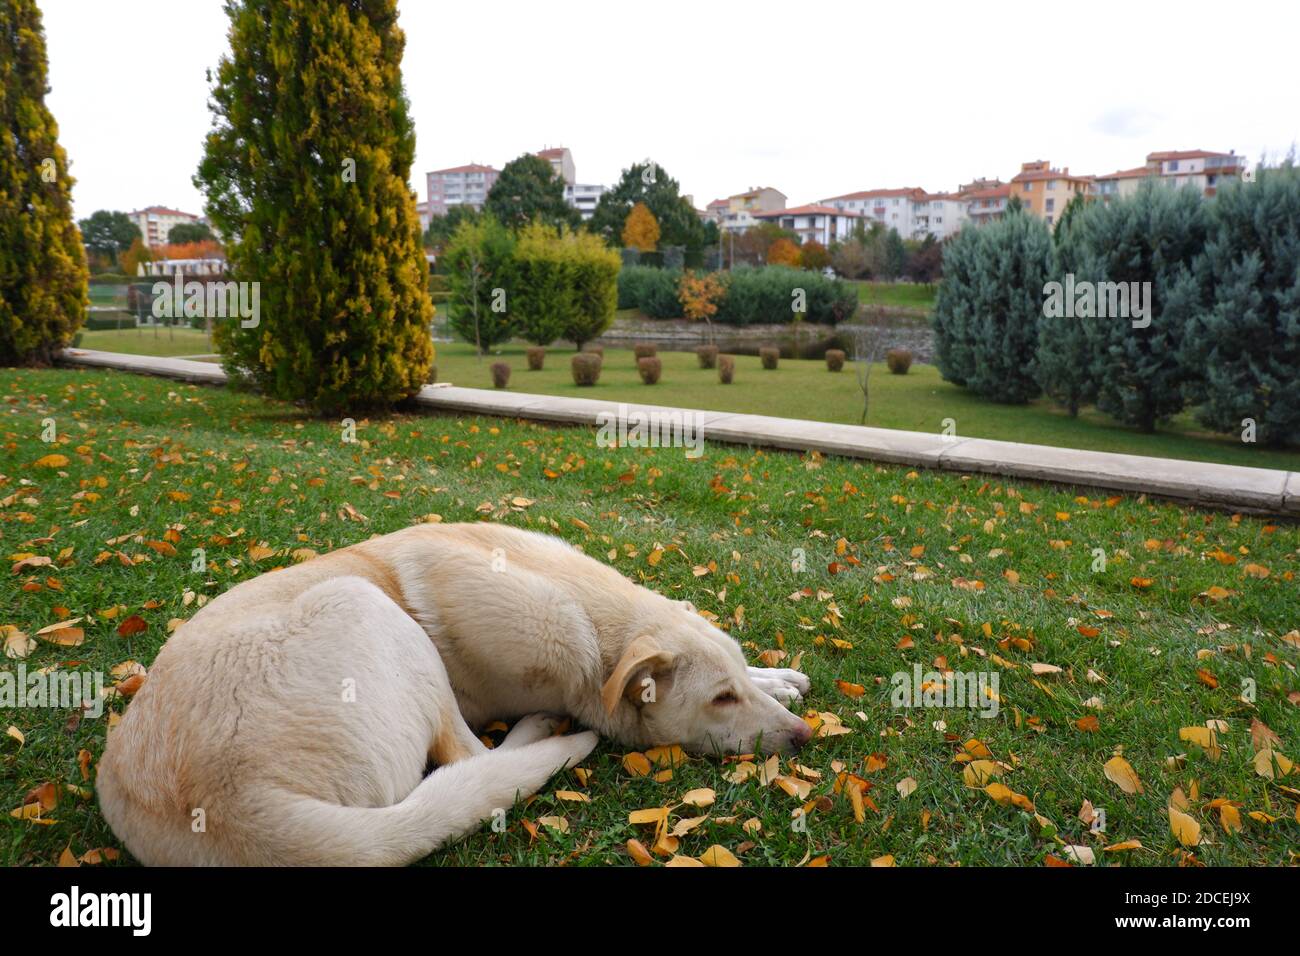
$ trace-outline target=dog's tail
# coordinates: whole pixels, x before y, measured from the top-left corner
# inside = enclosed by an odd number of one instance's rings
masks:
[[[512,749],[491,751],[441,767],[424,779],[404,800],[392,806],[376,808],[347,807],[296,794],[284,793],[279,805],[281,819],[257,830],[264,836],[273,832],[274,858],[263,857],[259,862],[272,865],[373,866],[405,865],[418,860],[448,842],[464,836],[498,814],[503,817],[517,799],[537,792],[555,772],[575,765],[596,746],[596,735],[589,733],[554,737]]]

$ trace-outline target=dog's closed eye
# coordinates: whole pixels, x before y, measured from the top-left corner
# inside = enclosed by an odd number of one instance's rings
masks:
[[[712,704],[721,706],[738,703],[738,697],[733,691],[726,691],[719,694],[713,699]]]

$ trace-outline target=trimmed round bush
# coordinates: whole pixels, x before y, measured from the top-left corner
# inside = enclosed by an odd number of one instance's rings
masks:
[[[705,345],[697,348],[696,353],[699,363],[700,369],[711,369],[716,367],[719,351],[717,346],[713,345]]]
[[[841,372],[845,363],[846,354],[843,350],[837,349],[828,349],[825,354],[828,371],[833,372]]]
[[[505,362],[494,362],[490,367],[493,383],[495,388],[505,388],[508,384],[511,372],[511,368],[509,364]]]
[[[546,351],[544,347],[536,346],[532,346],[526,350],[528,369],[531,371],[538,371],[543,370]]]
[[[913,353],[907,349],[889,349],[886,354],[886,362],[890,372],[899,375],[907,374],[913,359]]]
[[[639,359],[656,356],[657,352],[657,346],[652,343],[639,342],[634,344],[633,349],[636,359]]]
[[[590,345],[582,347],[581,352],[593,354],[600,356],[603,360],[603,346]]]
[[[767,370],[773,370],[777,369],[780,355],[779,349],[774,347],[761,347],[759,351],[762,367]]]
[[[731,384],[734,378],[735,364],[734,358],[729,355],[719,355],[717,358],[717,365],[720,384]]]
[[[594,386],[599,378],[603,361],[601,355],[593,352],[583,352],[573,356],[571,362],[572,373],[575,384],[579,386]]]
[[[658,357],[648,356],[637,359],[638,372],[644,384],[653,386],[659,382],[662,370],[662,362]]]

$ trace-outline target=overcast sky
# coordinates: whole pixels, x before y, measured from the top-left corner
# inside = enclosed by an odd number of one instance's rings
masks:
[[[424,200],[424,171],[474,161],[499,167],[522,152],[563,144],[572,150],[579,182],[614,183],[621,169],[648,156],[658,161],[699,205],[758,184],[778,187],[793,205],[859,189],[908,186],[947,191],[977,176],[1009,178],[1024,160],[1043,159],[1091,175],[1141,165],[1148,151],[1196,148],[1278,156],[1300,137],[1299,2],[1148,2],[896,4],[801,2],[512,2],[405,0],[398,5],[407,40],[403,70],[418,137],[412,184]],[[50,57],[51,107],[72,162],[77,216],[102,208],[128,210],[155,203],[201,214],[202,198],[191,182],[209,122],[205,73],[228,47],[221,0],[42,0]]]

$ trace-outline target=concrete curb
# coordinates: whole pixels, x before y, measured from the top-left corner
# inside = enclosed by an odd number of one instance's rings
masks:
[[[1054,483],[1150,495],[1209,506],[1300,516],[1300,472],[1098,452],[1010,442],[753,415],[450,386],[426,386],[414,399],[416,404],[442,412],[503,416],[597,427],[601,413],[690,414],[708,439],[725,443],[823,453],[963,473],[984,473]],[[70,348],[61,355],[62,364],[113,369],[208,384],[223,384],[227,377],[219,365],[191,360],[142,356]]]

